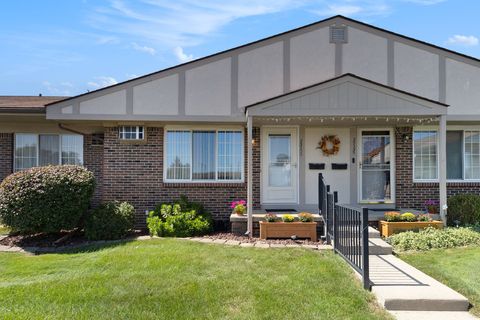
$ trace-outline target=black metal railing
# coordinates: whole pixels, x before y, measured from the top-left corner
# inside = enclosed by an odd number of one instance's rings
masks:
[[[368,208],[359,209],[343,205],[335,205],[334,214],[334,251],[344,258],[356,271],[362,275],[364,288],[370,291],[371,285],[369,274],[369,252],[368,229]]]
[[[319,211],[323,218],[324,222],[324,233],[326,242],[334,245],[334,252],[341,256],[362,276],[364,288],[370,291],[371,285],[369,274],[369,262],[368,231],[368,209],[364,208],[361,209],[344,205],[338,205],[338,192],[330,193],[330,186],[326,184],[322,173],[319,173],[318,186],[318,195]]]
[[[326,240],[329,245],[333,239],[334,213],[334,207],[338,200],[338,194],[336,191],[330,194],[330,186],[326,184],[322,173],[319,173],[318,184],[318,195],[319,211],[323,218],[324,222],[324,235]]]

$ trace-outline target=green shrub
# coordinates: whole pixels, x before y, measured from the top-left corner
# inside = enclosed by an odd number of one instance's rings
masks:
[[[450,225],[456,225],[455,221],[459,221],[463,225],[476,224],[480,223],[480,196],[473,194],[458,194],[460,195],[451,196],[448,200],[448,206],[447,223]]]
[[[86,220],[85,229],[85,236],[90,240],[109,240],[120,239],[124,237],[134,228],[135,218],[135,211],[133,206],[126,202],[119,203],[119,202],[114,201],[102,204],[99,208],[93,210]]]
[[[455,228],[451,227],[443,229],[437,229],[430,227],[417,232],[409,231],[396,234],[386,239],[397,251],[408,251],[412,250],[417,251],[423,251],[436,248],[450,248],[468,246],[476,246],[480,245],[480,233],[470,228],[463,227],[459,228]]]
[[[14,173],[4,179],[0,186],[0,218],[1,222],[16,231],[24,233],[47,232],[55,232],[72,229],[78,226],[81,219],[88,208],[91,197],[94,191],[95,183],[93,173],[80,166],[67,165],[69,166],[49,166],[32,168]]]
[[[412,213],[411,212],[407,212],[402,214],[401,215],[400,217],[401,221],[411,222],[413,222],[417,221],[417,217]]]
[[[187,197],[182,197],[181,199],[173,204],[163,204],[159,205],[152,211],[150,211],[147,220],[147,226],[151,236],[171,236],[182,237],[203,235],[211,231],[211,219],[210,214],[206,211],[202,205],[188,201]]]

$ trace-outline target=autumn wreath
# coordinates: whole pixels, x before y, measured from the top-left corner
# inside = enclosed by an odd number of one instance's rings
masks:
[[[335,135],[324,135],[319,143],[319,145],[318,149],[321,149],[324,155],[327,156],[333,155],[337,154],[340,148],[340,139]]]

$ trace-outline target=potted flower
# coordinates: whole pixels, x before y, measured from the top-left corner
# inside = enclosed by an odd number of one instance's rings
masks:
[[[317,222],[312,221],[314,216],[310,214],[301,212],[303,213],[298,214],[298,222],[293,214],[284,214],[278,215],[271,213],[266,213],[264,216],[264,221],[259,221],[260,229],[260,239],[277,238],[290,238],[294,236],[298,238],[308,238],[313,242],[317,241]]]
[[[277,215],[272,213],[266,213],[264,217],[266,222],[275,222],[277,219]]]
[[[439,205],[439,201],[437,200],[431,199],[424,201],[424,205],[426,209],[426,211],[430,214],[436,214],[438,213]]]
[[[384,219],[379,221],[379,226],[382,236],[387,237],[391,236],[391,235],[402,231],[417,230],[423,229],[428,227],[439,228],[437,229],[443,228],[443,222],[430,219],[429,215],[421,215],[417,216],[411,212],[406,212],[402,214],[398,212],[394,211],[390,211],[384,213]]]
[[[294,222],[295,218],[293,215],[288,214],[284,214],[283,216],[282,214],[282,221],[287,223],[292,222]]]
[[[238,215],[244,215],[246,210],[246,201],[244,200],[239,200],[237,201],[233,201],[231,204],[231,208],[232,208],[234,213]]]
[[[304,222],[312,222],[313,220],[313,215],[310,213],[304,212],[302,212],[298,214],[299,221]]]

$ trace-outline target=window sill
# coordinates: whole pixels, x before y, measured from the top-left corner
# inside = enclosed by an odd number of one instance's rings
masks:
[[[185,181],[181,182],[169,181],[164,181],[163,183],[164,187],[169,188],[179,188],[183,187],[187,188],[192,187],[200,187],[213,188],[224,187],[228,188],[235,187],[245,187],[246,183],[242,181],[234,181],[230,182],[226,181],[220,181],[216,182],[212,181],[205,182],[197,181]]]

